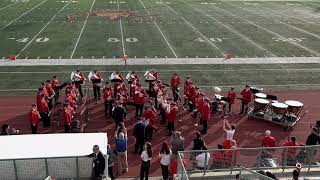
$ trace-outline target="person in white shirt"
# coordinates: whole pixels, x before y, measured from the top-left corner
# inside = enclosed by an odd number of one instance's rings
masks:
[[[152,151],[151,143],[147,142],[144,147],[144,151],[142,152],[141,157],[140,155],[142,161],[141,163],[140,176],[140,180],[148,180],[150,165],[150,160],[151,162],[153,152]]]
[[[205,146],[203,146],[202,149],[205,152],[203,152],[196,157],[197,164],[197,168],[201,169],[205,169],[203,168],[208,167],[209,162],[210,158],[210,153],[205,151],[206,150],[207,150],[207,147]]]
[[[236,129],[235,125],[232,124],[231,126],[228,121],[226,120],[228,119],[224,119],[223,124],[223,129],[226,134],[226,139],[224,141],[223,145],[224,149],[230,149],[231,147],[230,141],[233,140],[233,137],[235,133],[235,129]]]
[[[165,140],[162,144],[162,147],[159,155],[160,159],[160,163],[161,167],[163,180],[168,180],[169,178],[169,170],[168,168],[171,162],[171,156],[172,152],[169,147],[166,141]]]

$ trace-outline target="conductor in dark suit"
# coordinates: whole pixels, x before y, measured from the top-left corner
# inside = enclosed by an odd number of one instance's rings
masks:
[[[98,145],[94,145],[93,148],[93,153],[87,156],[88,157],[93,157],[92,167],[92,171],[91,178],[93,180],[101,180],[103,175],[104,175],[105,165],[105,159],[103,155],[99,149],[99,147]]]
[[[135,148],[134,153],[138,153],[138,151],[140,155],[142,153],[145,139],[145,125],[142,121],[140,117],[136,125],[134,126],[133,135],[135,138]]]

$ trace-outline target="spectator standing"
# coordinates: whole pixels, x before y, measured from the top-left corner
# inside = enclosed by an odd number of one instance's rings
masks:
[[[141,154],[143,150],[143,147],[145,139],[145,126],[140,117],[139,119],[135,126],[134,125],[133,136],[134,136],[136,140],[135,144],[135,148],[134,153],[138,153],[138,151],[140,155]]]
[[[150,164],[152,157],[153,152],[152,151],[151,143],[147,142],[144,147],[144,151],[140,154],[142,155],[140,156],[142,161],[141,164],[140,176],[140,180],[148,180],[150,165]]]
[[[180,132],[176,131],[173,136],[172,141],[172,158],[174,161],[177,157],[178,153],[178,151],[184,151],[185,147],[184,148],[184,143],[185,139],[182,137]]]
[[[98,145],[94,145],[93,148],[93,153],[87,156],[88,157],[93,157],[92,167],[92,171],[91,178],[93,180],[101,180],[103,175],[104,175],[105,165],[105,159],[103,155],[99,149],[99,147]]]
[[[226,138],[223,143],[224,150],[225,149],[229,149],[231,148],[231,144],[230,141],[233,140],[233,137],[235,133],[235,129],[236,129],[235,125],[232,124],[231,126],[228,121],[226,120],[228,119],[224,119],[223,122],[223,129],[226,134]]]
[[[296,139],[293,135],[288,141],[283,144],[284,147],[288,147],[284,149],[283,148],[282,156],[284,161],[285,157],[287,161],[287,165],[290,165],[294,166],[296,164],[295,159],[295,157],[297,153],[297,149],[295,148],[289,148],[293,146],[298,146],[297,142],[296,144]]]
[[[192,150],[202,150],[202,147],[205,146],[205,142],[204,141],[201,137],[200,131],[199,133],[198,130],[195,134],[195,139],[193,139],[192,144]],[[200,154],[200,152],[192,152],[192,153],[190,157],[191,160],[194,160],[196,156]]]
[[[119,100],[117,104],[118,104],[114,109],[112,114],[115,122],[116,126],[119,126],[120,123],[122,123],[126,114],[127,113],[125,108],[124,108],[122,104],[124,102],[121,100]]]
[[[37,108],[36,104],[32,104],[32,108],[29,116],[29,120],[32,132],[32,134],[37,134],[38,125],[39,123],[40,115],[37,109]]]
[[[223,146],[220,144],[217,145],[217,146],[219,150],[218,151],[214,151],[212,154],[213,159],[212,166],[214,168],[222,168],[224,166],[225,162],[225,156],[224,158],[225,154],[224,156]]]
[[[71,131],[70,129],[71,133],[83,133],[84,131],[85,126],[86,128],[86,123],[85,123],[81,125],[80,126],[80,121],[78,120],[76,120],[72,122],[71,125]]]
[[[274,137],[272,136],[271,135],[271,131],[267,130],[265,133],[265,137],[262,139],[261,146],[264,147],[275,147],[276,145],[276,141]]]
[[[162,147],[159,155],[160,159],[160,163],[161,167],[163,180],[169,180],[169,166],[171,161],[171,157],[172,151],[170,150],[168,145],[167,142],[163,142],[162,145]]]
[[[113,169],[114,164],[113,155],[110,145],[108,143],[107,147],[108,163],[108,173],[111,180],[112,180],[116,179],[114,178]]]
[[[120,174],[129,172],[128,171],[128,167],[127,154],[128,142],[127,131],[125,127],[123,126],[121,131],[118,135],[118,133],[120,126],[119,126],[116,131],[115,133],[116,143],[115,150],[116,150],[118,166],[118,173]]]
[[[170,176],[171,180],[174,180],[174,175],[177,174],[178,164],[178,160],[176,159],[171,163],[170,172]],[[184,155],[182,154],[180,154],[182,161],[183,166],[186,167],[187,165],[187,161],[188,160],[184,159]]]

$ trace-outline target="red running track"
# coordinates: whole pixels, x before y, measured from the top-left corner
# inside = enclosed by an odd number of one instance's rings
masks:
[[[256,147],[260,145],[260,142],[264,135],[265,130],[271,130],[272,134],[277,140],[277,144],[280,145],[286,140],[288,136],[296,136],[298,144],[304,143],[310,132],[310,128],[320,116],[320,106],[318,103],[320,96],[320,91],[292,91],[288,92],[273,92],[272,94],[277,95],[281,103],[287,100],[297,100],[303,103],[308,112],[294,128],[292,131],[285,131],[283,128],[271,123],[257,120],[249,120],[245,117],[238,116],[240,103],[238,102],[234,105],[233,114],[229,116],[228,121],[237,125],[235,137],[239,147]],[[25,96],[7,97],[2,96],[0,99],[0,124],[7,123],[18,129],[24,134],[31,133],[28,121],[28,114],[32,103],[36,102],[34,97]],[[84,132],[94,132],[99,131],[108,133],[110,143],[113,147],[114,141],[113,134],[114,136],[115,127],[113,120],[104,116],[103,102],[97,104],[93,102],[89,105],[90,109],[90,120]],[[139,156],[133,153],[134,140],[131,135],[135,121],[134,116],[134,107],[129,107],[130,113],[125,123],[128,130],[129,140],[129,149],[128,154],[129,172],[122,177],[135,177],[139,176],[140,162]],[[224,136],[222,129],[222,119],[211,117],[208,123],[209,125],[208,133],[203,137],[209,149],[216,148],[217,143],[222,143]],[[179,117],[182,121],[184,125],[182,133],[186,140],[186,150],[190,148],[191,142],[194,136],[194,132],[202,127],[194,127],[194,122],[188,112],[185,111],[180,113]],[[159,131],[155,132],[152,143],[155,154],[157,155],[161,146],[162,141],[170,141],[170,138],[166,136],[167,132],[165,126],[160,126]],[[161,171],[157,158],[153,158],[150,173],[151,176],[161,176]],[[58,127],[53,123],[50,129],[39,128],[39,133],[56,133],[63,132],[63,126]],[[176,129],[181,130],[181,125],[177,124]]]

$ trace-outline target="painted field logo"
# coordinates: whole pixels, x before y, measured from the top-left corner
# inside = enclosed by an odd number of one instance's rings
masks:
[[[11,0],[11,2],[29,2],[29,0]]]
[[[89,16],[105,17],[106,18],[113,21],[117,21],[121,19],[126,19],[131,17],[135,17],[139,15],[138,14],[136,11],[122,10],[101,10],[99,11],[95,11],[90,13]],[[81,13],[83,14],[75,15],[70,15],[66,17],[67,21],[72,22],[78,19],[78,18],[87,16],[87,13]]]

